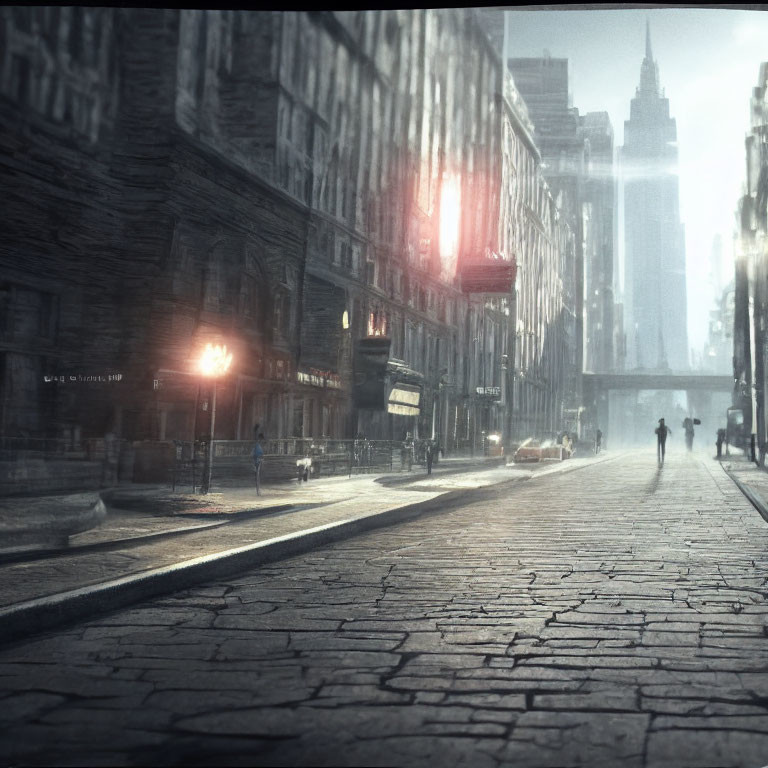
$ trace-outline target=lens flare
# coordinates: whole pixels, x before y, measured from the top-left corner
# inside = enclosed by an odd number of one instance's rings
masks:
[[[199,367],[202,374],[206,376],[219,376],[225,374],[229,368],[232,361],[232,354],[227,352],[226,346],[214,346],[208,343],[200,359]]]
[[[459,241],[460,211],[460,187],[458,181],[455,177],[448,177],[443,180],[440,201],[439,247],[443,272],[451,278],[455,275]]]

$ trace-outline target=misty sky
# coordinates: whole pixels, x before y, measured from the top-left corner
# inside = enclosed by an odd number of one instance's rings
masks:
[[[688,297],[689,346],[698,350],[706,343],[708,315],[713,296],[709,274],[713,237],[718,233],[723,235],[725,260],[723,280],[732,280],[732,243],[736,207],[745,177],[744,137],[749,125],[749,104],[752,90],[757,84],[760,63],[768,60],[768,12],[718,9],[663,9],[535,11],[510,9],[507,18],[507,56],[541,56],[546,48],[553,57],[569,59],[569,86],[573,105],[583,114],[590,111],[608,111],[613,125],[617,147],[623,143],[624,120],[629,118],[630,101],[639,82],[641,63],[645,53],[645,23],[650,20],[653,55],[659,67],[660,83],[670,101],[670,113],[677,121],[680,167],[680,211],[686,234]],[[619,233],[619,252],[623,256],[623,233]]]

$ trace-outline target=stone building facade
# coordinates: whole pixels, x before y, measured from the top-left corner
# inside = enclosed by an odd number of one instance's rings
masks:
[[[128,440],[204,438],[209,427],[211,383],[197,374],[197,362],[206,343],[225,344],[233,354],[233,369],[217,383],[216,438],[250,439],[255,425],[271,437],[350,437],[361,431],[371,438],[438,437],[446,450],[482,449],[485,435],[496,431],[508,442],[537,427],[556,429],[564,396],[563,362],[569,354],[562,271],[572,257],[573,238],[543,180],[524,104],[472,9],[359,12],[287,12],[8,7],[0,9],[0,142],[8,197],[0,290],[2,434],[97,437],[111,428]],[[416,408],[356,408],[354,378],[361,340],[386,340],[386,384],[418,395]],[[463,270],[470,265],[513,265],[520,261],[516,290],[463,291]],[[539,394],[527,395],[526,374]]]
[[[768,61],[760,65],[757,85],[753,88],[751,102],[751,129],[745,138],[746,161],[746,176],[745,193],[738,203],[738,231],[735,244],[734,303],[733,316],[733,368],[734,382],[733,405],[743,410],[745,431],[753,457],[764,464],[768,446],[768,428],[766,422],[767,395],[765,389],[768,360],[766,353],[766,325],[768,321]]]
[[[573,254],[562,266],[566,312],[565,330],[570,340],[568,346],[573,352],[568,368],[568,391],[566,403],[569,430],[582,433],[592,427],[597,415],[584,412],[580,375],[582,371],[605,372],[614,370],[616,365],[616,318],[614,295],[615,192],[613,131],[607,113],[589,113],[583,116],[569,103],[568,59],[545,57],[539,58],[513,58],[508,61],[517,86],[525,101],[535,128],[535,141],[541,152],[543,173],[557,206],[573,234]]]
[[[582,213],[584,237],[584,320],[583,359],[584,370],[594,372],[611,372],[617,369],[616,341],[614,337],[616,329],[615,282],[614,266],[616,262],[616,210],[617,180],[615,172],[613,129],[607,112],[591,112],[580,117],[581,133],[588,145],[588,161],[582,189]]]

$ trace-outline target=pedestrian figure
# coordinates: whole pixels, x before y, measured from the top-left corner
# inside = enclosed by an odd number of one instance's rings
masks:
[[[694,434],[693,420],[689,417],[683,420],[682,425],[685,431],[686,448],[689,453],[692,449]]]
[[[406,437],[401,448],[401,470],[407,467],[407,471],[411,471],[413,459],[413,439],[410,433],[406,433]]]
[[[264,456],[264,451],[261,443],[264,438],[264,434],[259,434],[252,451],[252,456],[254,467],[256,489],[257,495],[260,495],[260,474]]]
[[[663,466],[665,454],[665,447],[667,435],[672,433],[671,429],[665,425],[665,421],[663,417],[659,421],[659,425],[655,430],[657,437],[657,453],[659,466]]]
[[[598,455],[601,449],[602,437],[602,432],[599,428],[596,430],[595,449],[595,453]]]
[[[726,439],[726,430],[722,428],[717,430],[716,450],[717,448],[717,458],[718,460],[722,458],[722,446]]]
[[[425,448],[425,455],[427,471],[428,475],[432,473],[432,468],[434,456],[434,448],[432,440],[427,440]]]
[[[367,449],[368,445],[363,432],[358,432],[355,438],[353,446],[354,458],[354,462],[355,466],[365,466],[368,464]]]
[[[311,468],[312,461],[311,458],[306,457],[301,459],[297,460],[297,464],[298,482],[301,483],[302,481],[307,482]]]

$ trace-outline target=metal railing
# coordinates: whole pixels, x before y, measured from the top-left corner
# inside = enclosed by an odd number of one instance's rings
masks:
[[[75,445],[71,440],[52,438],[10,437],[0,436],[0,461],[16,461],[26,459],[82,459],[88,457],[88,446],[85,441]]]
[[[417,440],[405,447],[402,441],[354,439],[273,438],[261,441],[265,456],[262,478],[271,481],[298,477],[297,461],[312,459],[311,477],[409,471],[413,466],[426,463],[425,442]],[[204,441],[139,441],[131,443],[121,440],[116,460],[120,479],[142,483],[169,483],[175,491],[177,487],[198,489],[205,484],[208,465],[208,443]],[[76,443],[71,440],[52,438],[0,437],[0,461],[15,463],[40,460],[47,462],[75,461],[106,464],[108,459],[105,438],[85,438]],[[212,485],[245,485],[253,482],[252,453],[255,441],[215,440],[213,446]]]
[[[415,465],[426,464],[426,441],[415,441],[407,447],[400,441],[355,439],[351,440],[331,439],[284,438],[261,440],[264,453],[263,478],[280,479],[292,479],[299,475],[297,464],[301,459],[312,459],[312,477],[346,474],[382,473],[409,470]],[[213,446],[212,476],[214,485],[227,484],[241,484],[250,482],[254,441],[215,440]],[[208,446],[206,442],[174,441],[172,464],[167,473],[173,486],[203,486],[207,468]]]

